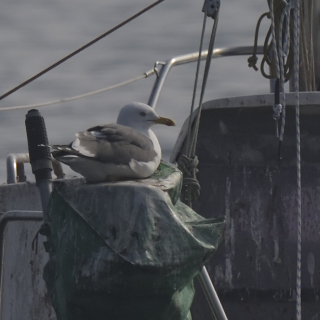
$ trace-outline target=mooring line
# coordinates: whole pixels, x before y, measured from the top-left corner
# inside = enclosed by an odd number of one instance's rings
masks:
[[[164,1],[165,0],[159,0],[154,3],[148,6],[134,15],[129,18],[111,29],[78,49],[58,61],[37,74],[10,90],[4,94],[0,96],[0,100],[2,100],[16,91],[30,83],[49,71],[56,67],[77,54],[84,50],[105,37],[112,33],[126,24],[130,22],[147,11]]]

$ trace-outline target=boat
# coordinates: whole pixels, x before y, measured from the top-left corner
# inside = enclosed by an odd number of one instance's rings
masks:
[[[206,320],[212,318],[212,313],[219,319],[298,319],[315,320],[320,318],[319,298],[320,294],[319,250],[320,236],[319,191],[319,106],[320,102],[319,53],[319,23],[320,4],[315,0],[300,2],[300,10],[294,10],[299,1],[281,1],[270,2],[270,18],[274,25],[270,32],[270,46],[249,46],[214,49],[215,26],[210,47],[206,50],[174,57],[157,66],[157,76],[147,104],[155,108],[168,73],[173,66],[206,60],[207,73],[212,59],[241,55],[254,56],[248,62],[254,67],[257,54],[270,61],[270,93],[200,101],[199,107],[192,110],[181,131],[170,159],[170,163],[178,163],[181,170],[189,166],[189,177],[184,170],[183,192],[182,197],[200,215],[208,219],[224,217],[225,221],[223,236],[217,251],[206,265],[207,272],[220,301],[213,300],[214,293],[209,292],[202,275],[195,280],[196,293],[191,310],[192,320]],[[23,164],[29,161],[29,154],[12,154],[7,158],[8,184],[0,186],[1,202],[1,279],[1,319],[30,319],[57,320],[48,291],[42,278],[43,270],[48,260],[48,255],[40,244],[36,245],[36,235],[43,221],[43,208],[36,184],[24,182]],[[272,43],[272,33],[280,26],[285,26],[273,38],[279,41],[279,34],[293,38],[290,53],[284,45],[285,56],[280,59],[289,60],[289,56],[299,57],[299,47],[301,60],[298,65],[288,62],[288,68],[280,61],[278,71],[274,63],[276,59],[274,51],[278,44]],[[67,192],[82,183],[80,179],[59,179]],[[214,22],[218,21],[219,1],[214,1],[214,10],[205,9]],[[286,93],[284,72],[288,75],[290,92]],[[37,242],[45,241],[48,234],[44,233]],[[192,200],[188,196],[190,190],[196,194]],[[174,174],[178,174],[174,166],[168,164]],[[189,145],[194,136],[196,140],[194,147]],[[195,192],[187,183],[187,179],[195,188]],[[57,167],[57,176],[64,177]],[[301,21],[301,28],[297,29],[297,21]],[[283,25],[279,22],[281,18],[285,18]],[[271,4],[278,4],[275,11]],[[186,153],[189,159],[184,163]],[[202,89],[206,89],[204,79]]]

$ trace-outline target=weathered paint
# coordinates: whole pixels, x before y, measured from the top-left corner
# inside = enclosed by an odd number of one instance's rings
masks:
[[[31,250],[32,242],[42,222],[29,222],[13,221],[8,223],[5,231],[4,242],[3,269],[1,277],[1,307],[0,316],[1,320],[24,320],[28,319],[56,320],[55,314],[46,293],[47,292],[44,281],[42,277],[42,269],[48,259],[47,253],[44,252],[42,242],[45,240],[39,235],[38,254]],[[8,211],[17,210],[41,210],[41,206],[38,191],[34,184],[26,183],[18,183],[20,184],[4,185],[0,186],[0,209],[3,213]]]
[[[207,267],[229,319],[263,320],[276,319],[291,319],[295,317],[296,253],[297,244],[296,173],[295,161],[296,147],[294,109],[289,105],[293,103],[293,95],[288,95],[288,102],[284,140],[281,149],[282,162],[278,162],[278,144],[273,117],[273,95],[262,95],[258,96],[222,99],[205,103],[201,118],[197,149],[196,153],[200,161],[198,178],[201,186],[201,194],[194,206],[196,212],[206,217],[226,216],[226,228],[223,241],[212,261]],[[300,102],[302,178],[302,238],[302,318],[308,320],[320,318],[320,253],[319,249],[320,237],[320,125],[320,108],[318,104],[320,93],[302,93]],[[192,319],[197,320],[209,319],[210,314],[200,288],[197,287]],[[173,151],[176,156],[182,153],[181,149]],[[180,137],[183,141],[184,131]]]

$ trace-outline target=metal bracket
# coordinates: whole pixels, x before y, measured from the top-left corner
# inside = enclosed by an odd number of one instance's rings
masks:
[[[202,12],[206,13],[206,15],[214,19],[215,19],[216,16],[219,10],[220,6],[220,0],[205,0],[204,6],[203,7]]]

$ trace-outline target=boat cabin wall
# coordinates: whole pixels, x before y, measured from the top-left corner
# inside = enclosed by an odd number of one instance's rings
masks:
[[[44,251],[43,244],[45,240],[44,236],[39,235],[37,252],[32,249],[32,243],[40,227],[42,218],[40,198],[35,184],[27,183],[12,184],[0,186],[0,222],[2,255],[1,286],[1,303],[0,316],[1,320],[23,320],[27,319],[56,320],[55,313],[48,298],[45,284],[42,275],[44,266],[48,259],[48,254]]]
[[[242,97],[217,100],[206,103],[202,112],[198,137],[196,154],[199,158],[198,177],[201,187],[200,196],[194,205],[195,211],[207,218],[222,216],[226,217],[226,226],[222,242],[207,268],[229,319],[265,320],[274,319],[294,319],[296,311],[295,298],[297,246],[297,212],[296,137],[294,101],[289,94],[284,138],[280,147],[276,132],[276,123],[273,117],[273,94],[264,96]],[[320,291],[320,201],[320,99],[312,100],[320,94],[301,93],[301,116],[302,217],[302,319],[318,319],[320,315],[319,303]],[[210,318],[210,311],[199,287],[196,291],[193,313],[193,320],[204,320]],[[183,146],[179,152],[175,151],[178,155],[182,153]]]

